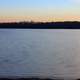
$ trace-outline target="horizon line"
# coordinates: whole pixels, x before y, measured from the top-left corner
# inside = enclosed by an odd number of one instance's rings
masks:
[[[80,22],[80,21],[67,21],[69,20],[63,21],[36,21],[30,20],[32,21],[10,21],[4,22],[0,22],[0,24],[3,23],[51,23],[64,22]]]

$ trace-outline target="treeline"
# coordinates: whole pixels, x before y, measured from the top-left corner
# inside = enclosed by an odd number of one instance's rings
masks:
[[[0,28],[12,28],[25,29],[23,28],[28,29],[80,29],[80,22],[76,21],[70,22],[72,21],[67,21],[63,22],[21,22],[7,23],[0,23]]]

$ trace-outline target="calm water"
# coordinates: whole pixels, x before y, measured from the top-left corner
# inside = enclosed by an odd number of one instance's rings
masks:
[[[49,77],[54,77],[71,78],[80,78],[80,30],[38,30],[40,29],[35,30],[27,29],[28,30],[9,29],[0,29],[0,76],[32,76]]]

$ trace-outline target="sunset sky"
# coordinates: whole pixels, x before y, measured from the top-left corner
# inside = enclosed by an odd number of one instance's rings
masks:
[[[0,0],[0,22],[5,22],[20,21],[32,21],[30,20],[35,21],[69,21],[67,20],[74,21],[80,21],[80,0]]]

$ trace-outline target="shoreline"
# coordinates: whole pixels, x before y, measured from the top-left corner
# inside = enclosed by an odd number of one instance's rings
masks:
[[[66,22],[68,21],[64,22],[44,22],[46,23],[41,22],[37,23],[38,22],[22,22],[16,23],[18,22],[10,23],[0,23],[0,28],[10,28],[23,29],[80,29],[80,22],[74,22],[76,21],[72,22]]]

